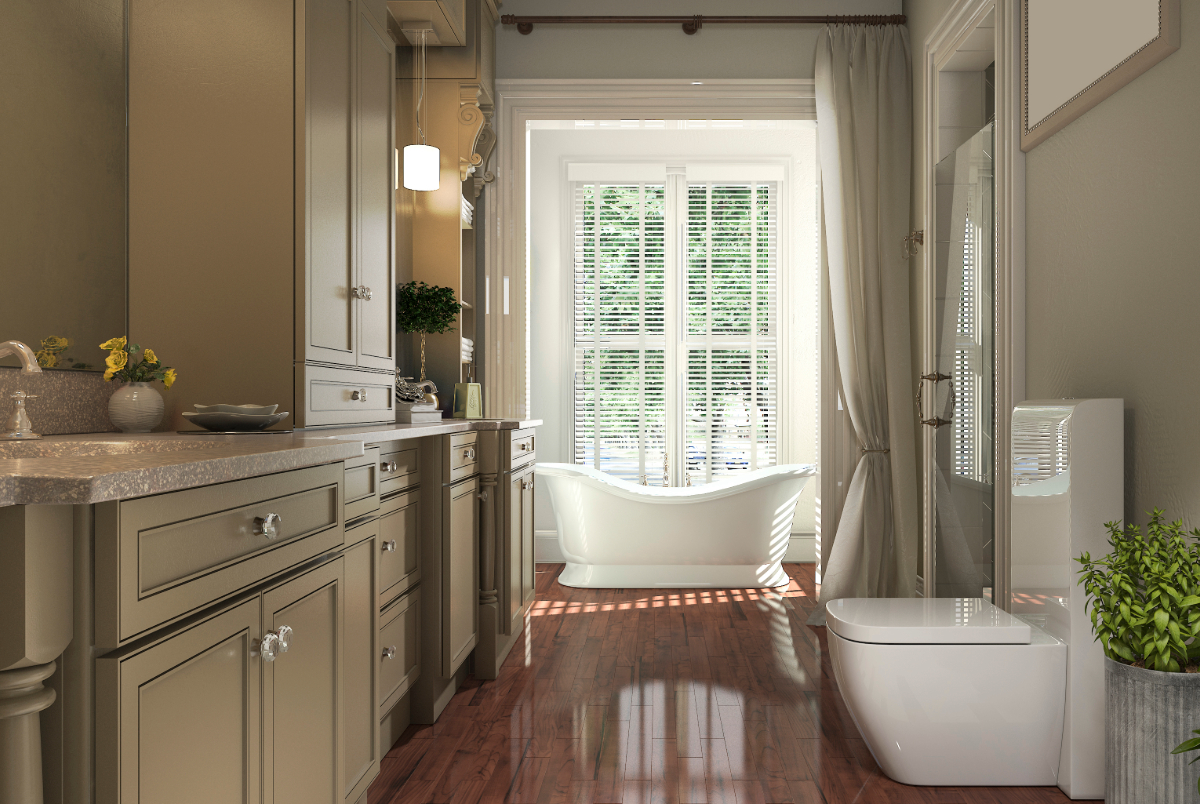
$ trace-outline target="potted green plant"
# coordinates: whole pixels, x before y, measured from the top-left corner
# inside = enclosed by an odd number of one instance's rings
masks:
[[[403,332],[420,334],[421,367],[420,372],[420,381],[426,381],[425,340],[427,334],[440,334],[451,331],[461,309],[461,304],[456,300],[453,288],[428,285],[424,282],[409,282],[396,288],[396,320],[398,329]]]
[[[1139,526],[1106,523],[1112,552],[1094,561],[1087,552],[1077,559],[1082,566],[1080,583],[1086,592],[1093,631],[1105,652],[1106,700],[1106,801],[1112,804],[1190,801],[1196,783],[1186,761],[1172,751],[1188,733],[1188,727],[1200,721],[1200,594],[1200,530],[1185,532],[1182,521],[1165,522],[1163,510],[1153,509],[1144,536]]]

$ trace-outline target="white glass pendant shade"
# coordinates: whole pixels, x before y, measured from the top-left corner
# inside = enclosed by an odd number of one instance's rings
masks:
[[[440,152],[437,147],[419,144],[406,145],[403,150],[403,183],[405,188],[418,191],[434,191],[440,189]]]

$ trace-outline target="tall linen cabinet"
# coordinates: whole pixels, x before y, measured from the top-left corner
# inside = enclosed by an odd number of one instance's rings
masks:
[[[387,29],[387,6],[377,0],[212,0],[190,4],[127,0],[129,102],[129,334],[131,341],[151,348],[180,375],[177,385],[167,393],[166,430],[186,425],[181,415],[195,403],[278,404],[293,415],[278,428],[393,421],[394,323],[395,43]]]

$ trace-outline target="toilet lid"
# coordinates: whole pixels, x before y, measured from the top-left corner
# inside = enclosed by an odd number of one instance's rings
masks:
[[[828,627],[839,636],[856,642],[884,644],[1027,644],[1031,642],[1031,630],[1028,624],[980,598],[875,598],[871,599],[842,599],[831,601],[826,605]]]

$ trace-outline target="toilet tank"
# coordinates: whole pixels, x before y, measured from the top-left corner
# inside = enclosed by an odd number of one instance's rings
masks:
[[[1083,589],[1077,584],[1080,565],[1074,560],[1085,551],[1096,557],[1109,552],[1106,523],[1123,517],[1123,399],[1027,400],[1014,408],[1011,432],[1012,464],[1010,522],[1011,612],[1027,617],[1067,643],[1068,653],[1064,734],[1058,785],[1071,799],[1091,799],[1104,797],[1104,669],[1102,649],[1093,637]]]

